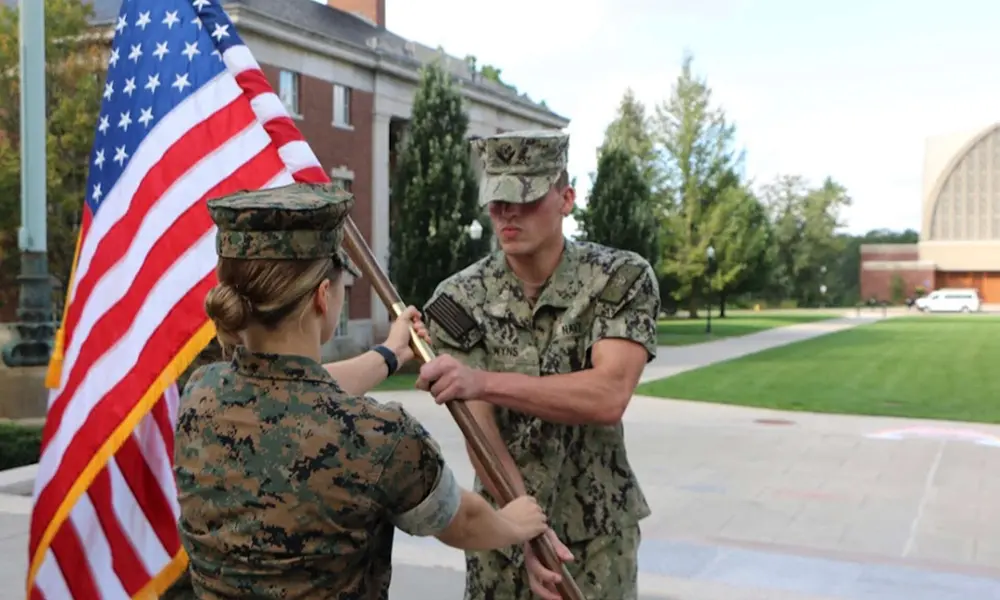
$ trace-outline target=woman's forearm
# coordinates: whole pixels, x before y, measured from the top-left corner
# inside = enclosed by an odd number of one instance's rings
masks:
[[[367,393],[387,377],[388,371],[385,360],[379,353],[370,350],[360,355],[346,360],[324,364],[326,369],[346,393],[353,395],[361,395]]]
[[[467,490],[462,490],[461,504],[458,513],[450,525],[436,537],[442,542],[452,547],[465,550],[490,550],[517,544],[523,541],[518,537],[516,529],[505,517],[478,494]]]

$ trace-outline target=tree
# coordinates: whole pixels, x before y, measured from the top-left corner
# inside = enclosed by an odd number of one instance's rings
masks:
[[[92,36],[89,21],[93,14],[90,3],[82,0],[45,0],[46,26],[47,199],[48,205],[47,231],[49,272],[64,283],[69,278],[79,228],[91,151],[99,113],[106,65],[104,41],[98,36]],[[0,5],[0,150],[0,286],[2,301],[11,301],[16,293],[16,277],[20,270],[17,231],[20,225],[20,103],[18,11],[14,8]]]
[[[709,208],[705,229],[710,233],[716,253],[717,269],[711,280],[711,288],[718,294],[719,316],[724,318],[727,297],[743,293],[750,293],[763,290],[767,284],[773,260],[773,249],[771,228],[764,205],[745,187],[730,186],[722,190],[719,200]]]
[[[707,287],[707,248],[715,242],[706,226],[714,204],[732,188],[739,185],[738,170],[742,157],[733,150],[734,128],[727,120],[722,109],[711,107],[711,91],[706,81],[695,76],[691,67],[692,57],[687,55],[670,97],[656,108],[654,138],[661,150],[665,189],[662,210],[665,217],[662,223],[664,244],[661,274],[675,282],[673,294],[677,300],[687,299],[691,318],[697,317],[697,308]]]
[[[773,298],[793,299],[803,306],[815,306],[823,300],[821,286],[826,285],[826,275],[844,253],[845,244],[838,231],[842,226],[840,211],[852,202],[845,188],[828,177],[818,188],[809,188],[803,178],[798,176],[782,176],[763,188],[763,196],[771,214],[774,229],[776,268],[769,295]]]
[[[574,216],[578,223],[584,240],[635,252],[644,257],[655,267],[659,261],[658,227],[650,197],[650,191],[637,163],[637,159],[622,147],[613,147],[602,152],[599,159],[597,174],[585,208],[576,211]]]
[[[658,156],[644,105],[637,98],[629,87],[624,94],[620,103],[617,116],[606,128],[604,140],[598,151],[598,159],[607,151],[618,148],[622,149],[639,161],[639,167],[644,180],[653,193],[658,189],[660,176],[658,165]]]
[[[451,77],[435,62],[421,68],[419,85],[415,94],[409,132],[398,144],[396,171],[392,188],[393,218],[390,228],[390,275],[405,302],[420,306],[429,299],[437,285],[445,278],[475,261],[489,251],[489,224],[478,204],[478,189],[467,140],[468,118],[463,108],[462,96]],[[467,228],[476,219],[483,226],[484,234],[480,240],[472,240]]]
[[[894,273],[890,281],[890,299],[892,303],[896,305],[903,304],[906,298],[907,291],[906,288],[906,283],[902,276],[898,273]]]

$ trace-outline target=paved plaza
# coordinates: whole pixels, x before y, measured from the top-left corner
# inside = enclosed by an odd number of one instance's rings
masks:
[[[654,513],[642,525],[640,589],[644,600],[1000,600],[1000,427],[897,419],[809,414],[636,397],[625,416],[629,454]],[[391,599],[462,598],[463,554],[435,541],[398,534]],[[647,376],[658,377],[859,324],[869,319],[842,320],[804,324],[692,347],[662,349],[661,357],[647,368]],[[17,584],[24,579],[28,498],[0,497],[0,578],[12,584],[0,589],[0,599],[23,598]],[[428,395],[416,391],[378,393],[380,401],[401,401],[434,433],[461,481],[471,485],[472,473],[461,436],[446,410],[433,404]]]

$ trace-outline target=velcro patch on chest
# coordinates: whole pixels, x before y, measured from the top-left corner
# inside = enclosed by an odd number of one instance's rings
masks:
[[[468,313],[460,304],[447,294],[442,294],[426,306],[424,313],[427,319],[436,321],[448,335],[461,344],[469,333],[477,328],[476,323]]]
[[[633,264],[625,264],[618,268],[605,286],[599,298],[599,301],[616,306],[622,302],[639,277],[643,274],[643,270],[641,266]]]

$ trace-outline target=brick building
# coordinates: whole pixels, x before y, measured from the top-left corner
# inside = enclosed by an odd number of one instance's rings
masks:
[[[976,288],[986,303],[1000,303],[1000,122],[979,129],[930,138],[926,143],[923,180],[921,238],[917,245],[867,245],[861,247],[861,298],[890,299],[891,282],[897,274],[906,283],[906,294],[912,294],[917,285],[932,290],[947,287]]]
[[[379,261],[385,266],[389,255],[390,174],[395,144],[408,125],[420,66],[434,59],[440,59],[459,80],[470,119],[469,135],[489,135],[504,131],[538,128],[564,129],[570,121],[504,86],[482,78],[463,60],[400,37],[386,29],[385,0],[331,0],[326,4],[308,0],[223,0],[223,6],[319,159],[331,177],[342,181],[357,197],[352,217]],[[345,353],[368,345],[388,327],[388,314],[366,280],[350,281],[342,323],[331,346]],[[94,10],[93,24],[111,34],[122,0],[91,0]]]

